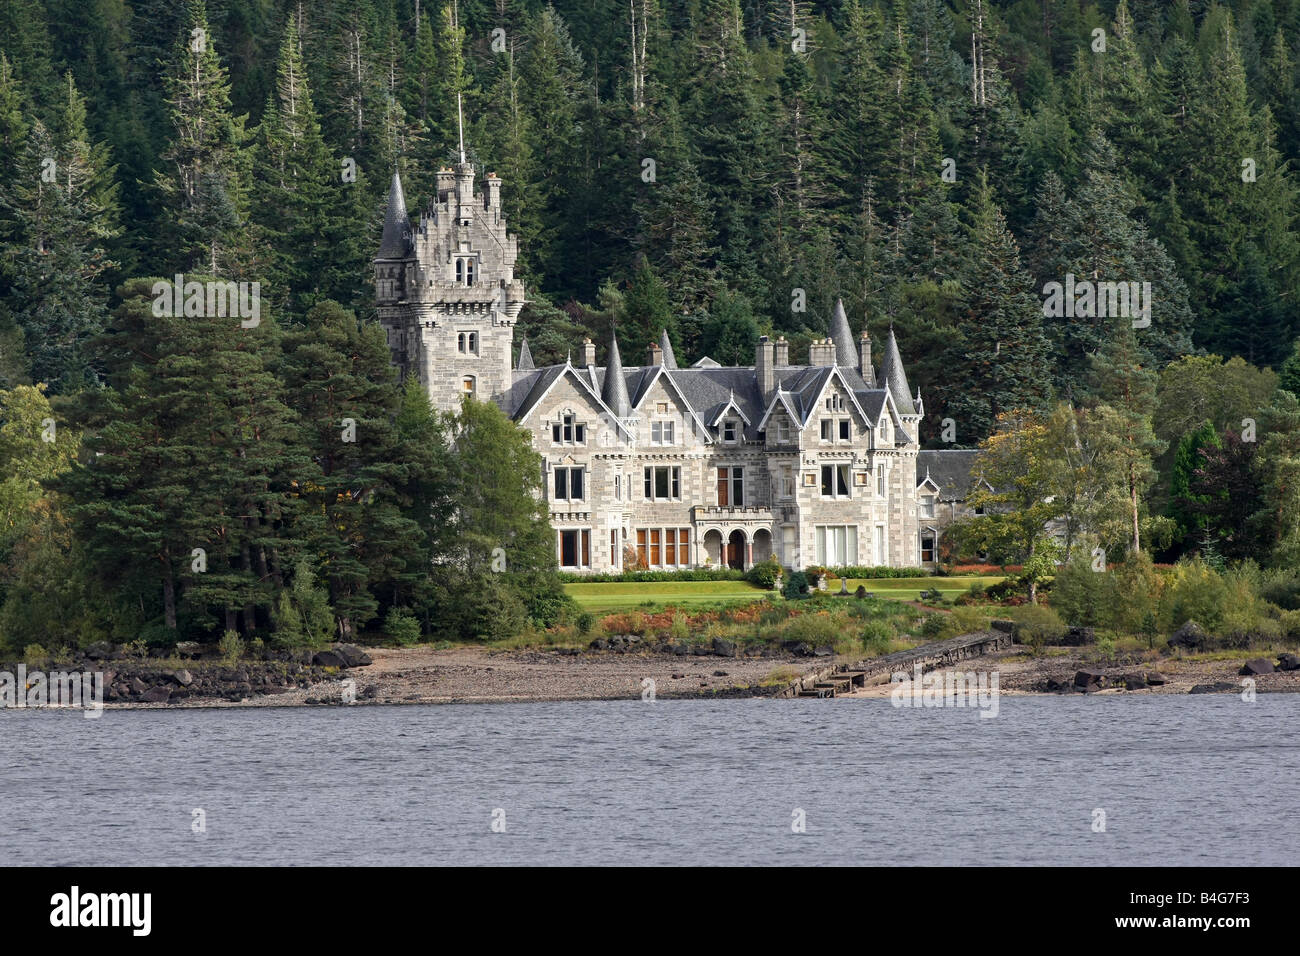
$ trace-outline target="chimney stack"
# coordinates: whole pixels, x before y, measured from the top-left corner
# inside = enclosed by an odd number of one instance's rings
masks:
[[[777,338],[775,345],[775,367],[789,367],[790,363],[789,358],[789,344],[783,335]]]
[[[775,389],[776,385],[774,354],[774,345],[766,335],[761,335],[759,340],[756,352],[755,367],[758,383],[765,402],[771,395]]]
[[[861,332],[859,342],[860,372],[861,376],[868,385],[874,387],[874,368],[872,364],[870,335],[865,326]]]
[[[500,190],[501,182],[496,173],[488,173],[485,178],[484,182],[485,188],[484,194],[485,200],[485,207],[490,210],[500,210]]]
[[[832,366],[836,364],[836,348],[833,339],[825,338],[811,343],[809,349],[809,365],[817,367]]]
[[[590,338],[584,338],[582,348],[582,364],[586,367],[594,366],[596,362],[596,349],[594,344]]]
[[[663,365],[663,353],[660,347],[657,343],[650,343],[647,353],[647,365],[651,367]]]

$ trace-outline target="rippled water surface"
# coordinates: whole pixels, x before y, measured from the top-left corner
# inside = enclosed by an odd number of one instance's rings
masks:
[[[895,709],[888,700],[639,701],[482,705],[106,712],[98,721],[67,712],[0,711],[0,829],[7,864],[596,864],[600,863],[1195,864],[1300,864],[1300,844],[1286,836],[1300,774],[1300,695],[1262,695],[1253,703],[1228,695],[1184,697],[1003,697],[996,720],[967,709]],[[192,833],[193,809],[205,811],[206,833]],[[806,833],[791,832],[796,808],[805,814]],[[1093,832],[1097,809],[1105,812],[1105,832]],[[505,832],[492,832],[493,813],[504,820]]]

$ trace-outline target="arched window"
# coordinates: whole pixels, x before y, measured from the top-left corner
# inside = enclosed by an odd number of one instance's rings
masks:
[[[463,380],[463,392],[468,395],[473,396],[475,393],[475,378],[472,376],[466,376]]]
[[[465,260],[457,258],[455,262],[455,280],[457,284],[464,284],[464,274]]]
[[[466,352],[466,333],[458,333],[458,351],[462,353]]]

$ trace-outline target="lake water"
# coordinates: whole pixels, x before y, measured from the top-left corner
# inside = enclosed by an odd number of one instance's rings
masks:
[[[996,720],[969,709],[895,709],[888,700],[644,701],[307,709],[108,711],[95,721],[70,712],[0,711],[0,828],[5,864],[926,864],[1300,864],[1300,848],[1290,824],[1300,772],[1300,695],[1261,695],[1251,704],[1234,695],[1138,697],[1002,697]],[[204,810],[206,833],[193,833],[194,809]],[[804,812],[806,833],[791,832],[796,808]],[[1105,832],[1093,832],[1096,810],[1105,811]]]

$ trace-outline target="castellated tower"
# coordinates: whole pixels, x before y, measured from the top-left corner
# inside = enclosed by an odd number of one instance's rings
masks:
[[[466,392],[481,400],[500,401],[512,383],[512,329],[525,302],[523,284],[514,277],[518,238],[508,233],[500,202],[501,180],[489,172],[480,194],[474,191],[474,167],[462,155],[454,169],[441,169],[436,176],[437,194],[421,214],[418,226],[412,229],[399,174],[394,172],[390,188],[381,246],[374,264],[379,319],[386,332],[391,358],[404,377],[414,373],[425,386],[435,409],[454,410]]]

